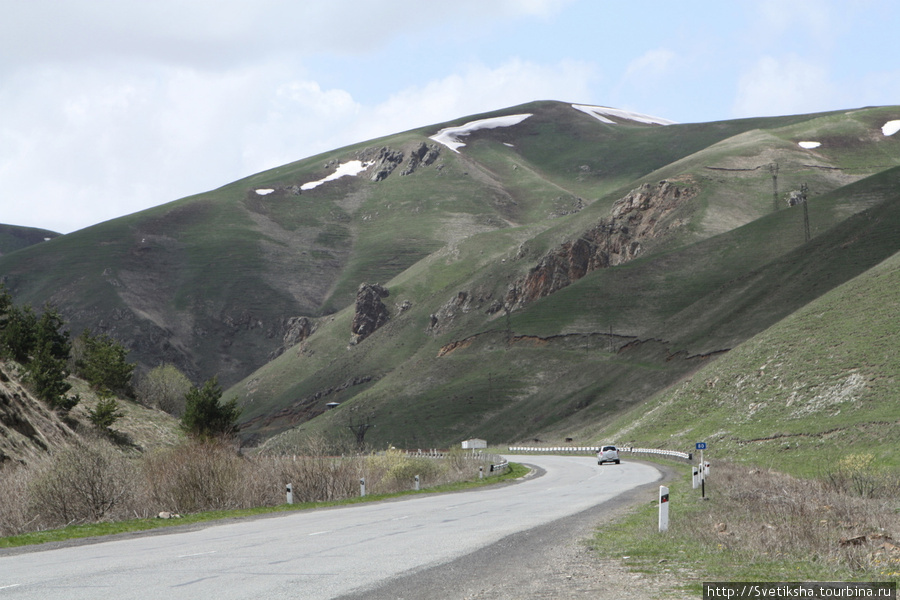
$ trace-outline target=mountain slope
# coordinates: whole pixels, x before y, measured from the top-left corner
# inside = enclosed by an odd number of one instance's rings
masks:
[[[637,412],[630,413],[601,429],[601,435],[627,443],[630,439],[688,449],[697,441],[707,441],[711,456],[774,466],[803,474],[819,474],[820,469],[834,468],[835,459],[855,453],[873,454],[878,464],[896,466],[897,426],[900,408],[896,400],[896,378],[900,365],[896,349],[900,336],[898,316],[900,292],[900,254],[896,254],[800,309],[678,385],[652,398]]]
[[[267,437],[322,413],[328,401],[345,403],[310,425],[337,434],[355,415],[378,413],[372,440],[442,445],[473,434],[511,440],[565,428],[630,406],[695,369],[699,356],[727,350],[815,297],[796,293],[766,309],[767,294],[745,308],[746,326],[734,327],[740,282],[790,274],[778,264],[805,243],[801,206],[786,208],[787,193],[808,184],[811,249],[845,220],[881,205],[895,184],[888,171],[900,163],[900,138],[882,134],[881,124],[900,117],[898,106],[818,114],[664,126],[598,108],[606,122],[564,102],[536,102],[357,144],[267,171],[211,191],[108,222],[0,258],[0,273],[18,302],[55,302],[76,332],[86,326],[123,340],[143,369],[172,361],[197,382],[217,374],[245,404],[246,435]],[[387,323],[364,339],[351,333],[355,299],[362,283],[385,285]],[[891,249],[882,244],[859,263],[822,276],[819,294],[867,268]],[[435,135],[452,126],[465,146],[444,145]],[[722,326],[705,326],[707,310]]]
[[[3,224],[0,224],[0,256],[7,254],[26,247],[44,242],[59,236],[60,234],[47,230]]]
[[[900,250],[900,194],[896,191],[879,204],[803,243],[802,229],[799,206],[683,249],[645,257],[618,267],[595,270],[570,285],[506,316],[489,310],[509,279],[498,279],[494,264],[484,267],[485,274],[444,289],[461,290],[441,298],[418,297],[408,292],[417,288],[400,278],[388,284],[397,304],[408,302],[413,305],[358,346],[346,347],[349,312],[339,314],[305,342],[231,390],[245,399],[249,430],[267,435],[324,410],[325,402],[345,402],[356,411],[377,416],[373,439],[414,446],[475,436],[490,439],[519,440],[542,435],[585,440],[597,424],[671,384],[829,290]],[[886,177],[873,177],[855,186],[856,194],[841,198],[840,204],[854,204],[854,199],[869,199],[890,179],[900,175],[896,169]],[[320,427],[336,435],[352,417],[336,409],[303,428]],[[443,328],[431,327],[432,314],[451,323]],[[431,278],[439,267],[432,264],[426,272]]]

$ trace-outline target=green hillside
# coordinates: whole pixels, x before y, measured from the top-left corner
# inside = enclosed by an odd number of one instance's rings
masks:
[[[474,311],[458,315],[458,326],[444,335],[428,336],[427,317],[434,304],[407,311],[358,346],[346,347],[349,312],[340,314],[309,341],[258,372],[232,391],[244,396],[248,419],[264,414],[266,418],[250,424],[268,433],[330,402],[346,402],[357,411],[376,414],[372,439],[414,446],[436,439],[446,443],[471,436],[504,440],[573,438],[584,443],[597,439],[596,426],[682,378],[836,286],[861,273],[900,250],[900,185],[888,199],[820,233],[807,244],[789,232],[802,230],[799,206],[683,249],[642,258],[621,267],[600,270],[510,316]],[[858,197],[872,198],[899,170],[858,183],[840,202],[852,204]],[[483,276],[461,281],[447,289],[479,289],[469,296],[490,298],[496,274],[489,264]],[[338,410],[329,411],[312,424],[337,433],[351,417]],[[414,297],[405,295],[409,282],[396,281],[397,302]],[[340,389],[348,372],[367,380]],[[462,342],[453,352],[439,356],[441,347]],[[811,206],[828,213],[829,198]],[[433,264],[426,272],[433,276],[438,266]],[[276,407],[287,410],[275,419]],[[316,392],[335,389],[324,397]]]
[[[48,230],[4,224],[0,224],[0,256],[37,244],[47,241],[60,235],[59,234]]]
[[[900,370],[900,356],[896,351],[900,333],[900,254],[896,254],[791,314],[678,385],[655,396],[639,409],[605,425],[597,434],[624,442],[631,439],[672,447],[691,448],[695,441],[707,441],[710,456],[778,468],[806,475],[817,475],[834,466],[841,457],[856,453],[873,454],[878,464],[896,467],[900,405],[897,401],[897,374]]]
[[[900,116],[900,107],[879,107],[817,114],[663,126],[619,118],[605,123],[562,102],[536,102],[368,141],[269,170],[218,188],[0,256],[0,275],[18,303],[55,303],[76,333],[86,326],[120,339],[143,370],[171,361],[198,383],[216,375],[244,405],[244,439],[253,442],[284,433],[271,443],[290,443],[293,427],[339,437],[362,418],[375,424],[366,440],[408,446],[444,446],[475,435],[497,443],[530,439],[593,439],[606,424],[840,285],[900,250],[896,212],[900,137],[883,135],[881,125]],[[363,283],[385,285],[387,322],[366,338],[351,335],[357,292]],[[491,118],[525,114],[517,123],[464,132],[458,152],[431,137],[442,129]],[[789,195],[808,187],[807,204],[788,207]],[[327,180],[356,165],[358,173]]]

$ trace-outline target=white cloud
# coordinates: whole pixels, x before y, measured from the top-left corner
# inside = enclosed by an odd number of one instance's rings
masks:
[[[574,0],[504,0],[488,3],[478,0],[457,0],[451,3],[414,0],[394,0],[390,2],[371,2],[360,0],[331,0],[327,2],[298,2],[294,0],[156,0],[152,2],[129,2],[118,0],[0,0],[0,69],[17,64],[51,61],[73,62],[113,56],[217,68],[281,52],[287,54],[360,53],[383,47],[400,35],[432,30],[458,30],[511,18],[550,16]]]
[[[766,56],[761,58],[748,70],[739,77],[733,109],[735,116],[742,117],[804,113],[834,108],[836,94],[827,69],[823,66],[796,56],[780,58]]]
[[[401,129],[435,123],[541,99],[574,100],[588,97],[590,83],[595,77],[594,67],[587,63],[571,61],[548,65],[541,65],[517,59],[513,59],[493,68],[480,63],[469,64],[456,73],[430,81],[423,85],[411,86],[394,94],[388,100],[372,108],[368,121],[374,128],[363,127],[362,131],[369,131],[373,137]]]
[[[494,68],[476,62],[462,67],[460,71],[418,86],[410,86],[379,103],[365,104],[343,89],[325,89],[317,82],[301,76],[292,77],[289,65],[275,62],[218,71],[148,64],[140,68],[45,67],[0,83],[0,108],[5,117],[0,124],[0,194],[4,199],[0,221],[66,232],[219,186],[247,175],[342,146],[408,129],[542,98],[583,99],[592,74],[589,65],[571,62],[544,66],[513,59]]]
[[[829,3],[818,0],[762,0],[754,4],[758,9],[762,27],[770,38],[805,38],[809,37],[820,42],[826,42],[832,37],[834,26],[832,14],[833,7]]]
[[[633,61],[627,66],[625,76],[627,78],[633,78],[656,77],[666,73],[672,64],[676,57],[675,52],[667,48],[657,48],[646,52],[641,56]]]

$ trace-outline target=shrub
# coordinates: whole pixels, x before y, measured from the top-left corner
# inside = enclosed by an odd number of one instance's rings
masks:
[[[6,465],[0,469],[0,523],[0,537],[17,535],[31,531],[34,525],[34,517],[28,512],[28,490],[31,473],[27,468],[21,465]]]
[[[99,440],[93,440],[86,442],[81,442],[53,454],[37,465],[34,477],[29,484],[30,512],[38,516],[45,525],[54,526],[111,519],[122,514],[127,514],[136,484],[134,472],[129,460],[106,443]]]
[[[137,394],[139,401],[147,406],[156,407],[168,413],[179,417],[183,415],[185,406],[185,397],[192,387],[190,380],[172,364],[165,364],[154,368],[141,378],[138,385]]]
[[[411,489],[416,475],[420,475],[420,483],[424,485],[432,483],[443,474],[442,462],[433,458],[408,456],[405,452],[391,448],[384,452],[369,456],[365,462],[367,483],[371,485],[371,488],[379,493],[389,493]]]
[[[219,510],[251,507],[254,503],[247,496],[246,480],[251,470],[247,461],[239,456],[232,445],[219,441],[207,439],[200,441],[193,441],[147,456],[142,463],[150,503],[155,509],[183,513],[210,510]]]

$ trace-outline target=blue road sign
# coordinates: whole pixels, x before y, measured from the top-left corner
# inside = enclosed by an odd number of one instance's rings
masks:
[[[705,450],[706,448],[706,443],[704,442],[699,442],[697,443],[696,444],[696,450]]]

